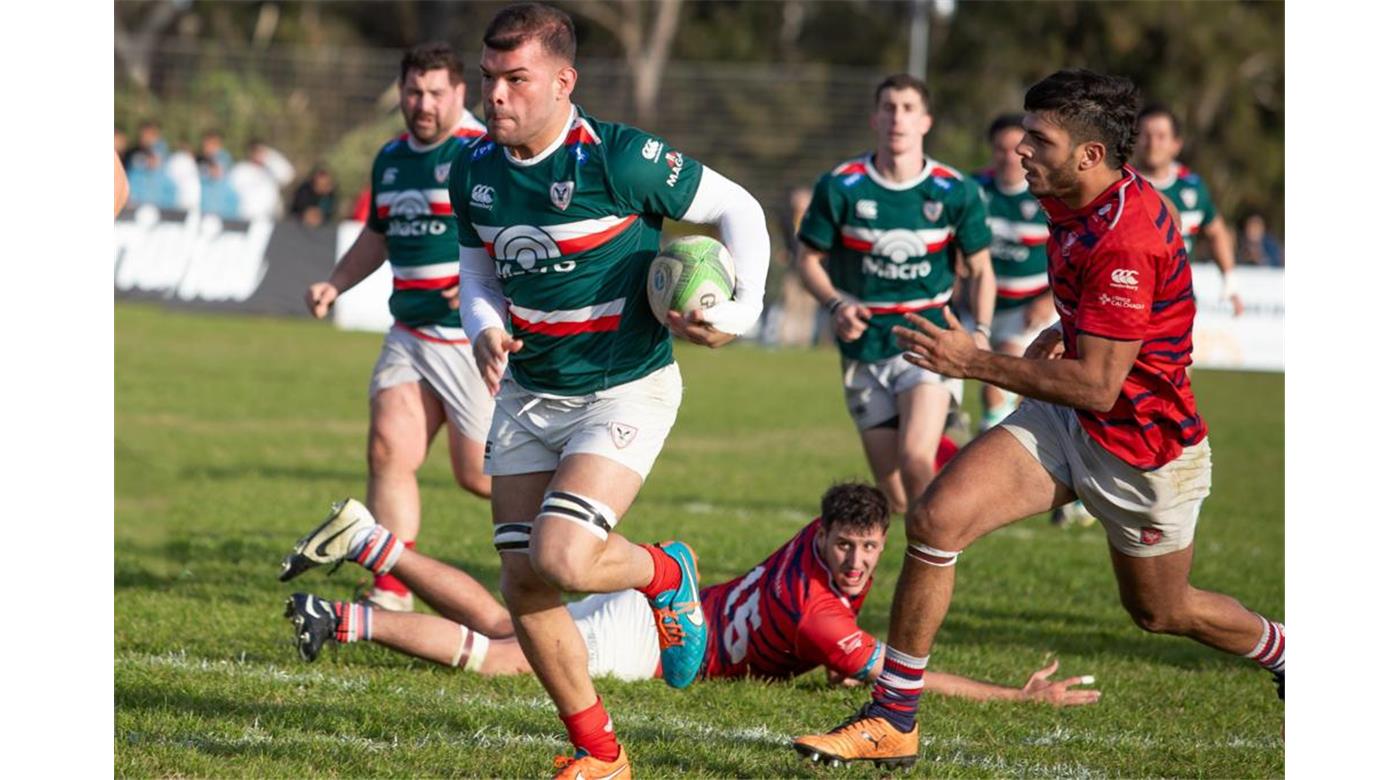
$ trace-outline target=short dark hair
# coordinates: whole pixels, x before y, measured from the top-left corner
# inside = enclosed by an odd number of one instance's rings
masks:
[[[1097,73],[1086,69],[1059,70],[1032,86],[1025,95],[1024,110],[1051,113],[1056,122],[1066,129],[1075,144],[1096,140],[1106,146],[1108,163],[1115,168],[1121,167],[1131,156],[1137,134],[1136,117],[1140,99],[1137,87],[1128,78]]]
[[[410,70],[417,70],[424,73],[434,70],[444,69],[448,71],[449,82],[454,86],[463,83],[465,76],[465,66],[463,60],[456,50],[445,42],[435,41],[420,44],[404,52],[400,68],[400,85],[404,82]]]
[[[992,143],[1003,130],[1014,128],[1019,130],[1023,129],[1024,114],[1018,112],[1002,114],[996,117],[991,123],[987,131],[987,141]]]
[[[1181,122],[1175,113],[1165,103],[1153,102],[1143,107],[1136,116],[1136,123],[1139,127],[1144,119],[1156,116],[1164,116],[1169,120],[1174,138],[1181,138]]]
[[[575,60],[577,45],[575,28],[571,17],[559,9],[538,3],[518,3],[504,8],[493,17],[487,26],[482,40],[487,47],[501,51],[511,51],[532,39],[538,40],[544,50],[563,59],[572,65]]]
[[[878,84],[874,93],[874,103],[878,107],[883,91],[887,89],[901,90],[906,89],[913,89],[919,94],[927,113],[931,113],[932,104],[930,91],[926,83],[922,80],[908,74],[901,73],[888,76]]]
[[[822,528],[828,531],[838,526],[859,531],[879,530],[886,533],[890,523],[890,507],[888,499],[881,491],[869,484],[851,481],[835,484],[825,492],[821,500],[821,516]]]

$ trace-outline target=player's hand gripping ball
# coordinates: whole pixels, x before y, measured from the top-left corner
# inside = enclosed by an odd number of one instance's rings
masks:
[[[654,315],[663,325],[668,323],[667,312],[673,310],[688,318],[693,310],[710,308],[721,301],[730,300],[734,295],[736,283],[734,262],[727,248],[720,242],[707,236],[697,235],[678,238],[667,244],[651,263],[647,278],[647,294],[650,307]]]

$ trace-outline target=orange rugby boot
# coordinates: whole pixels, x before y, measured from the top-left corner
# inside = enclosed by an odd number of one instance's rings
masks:
[[[863,709],[835,729],[825,734],[804,736],[794,740],[792,745],[798,753],[815,761],[838,767],[843,764],[864,761],[872,762],[879,768],[911,768],[917,760],[919,749],[919,729],[917,723],[910,733],[901,732],[882,717],[870,715]]]
[[[586,753],[576,753],[573,757],[563,756],[555,756],[556,780],[631,780],[630,764],[624,749],[619,744],[619,755],[615,761],[605,762]]]

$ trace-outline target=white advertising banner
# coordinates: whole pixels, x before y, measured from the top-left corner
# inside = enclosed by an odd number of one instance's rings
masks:
[[[368,277],[351,289],[342,293],[337,299],[332,310],[332,318],[336,327],[341,329],[387,332],[394,322],[387,305],[393,289],[393,274],[389,263],[385,262]],[[360,222],[347,221],[340,224],[337,231],[335,255],[338,261],[354,242],[364,227]]]
[[[1284,332],[1285,290],[1283,269],[1238,267],[1234,271],[1237,289],[1246,310],[1235,318],[1230,303],[1220,299],[1221,279],[1218,269],[1212,264],[1194,264],[1192,268],[1194,288],[1197,300],[1197,314],[1194,331],[1194,366],[1205,368],[1269,371],[1284,371]]]

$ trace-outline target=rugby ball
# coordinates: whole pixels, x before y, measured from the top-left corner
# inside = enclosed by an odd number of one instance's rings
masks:
[[[651,262],[647,278],[647,294],[650,308],[659,322],[667,324],[667,312],[672,309],[688,317],[693,310],[710,308],[721,301],[729,300],[734,296],[736,277],[732,256],[722,242],[707,236],[695,235],[678,238],[668,243]]]

